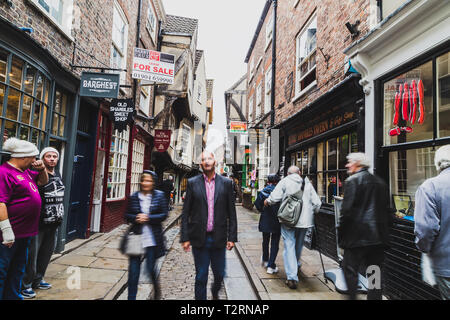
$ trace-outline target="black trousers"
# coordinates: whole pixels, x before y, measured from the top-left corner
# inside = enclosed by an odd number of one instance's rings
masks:
[[[363,270],[362,275],[366,275],[368,271],[367,275],[369,284],[367,300],[382,300],[382,292],[381,285],[382,281],[381,277],[382,273],[381,270],[384,257],[384,248],[380,246],[366,246],[368,247],[349,248],[344,250],[344,255],[342,267],[347,285],[349,297],[352,300],[356,300],[356,296],[358,283],[358,271]],[[379,270],[379,273],[372,271],[374,270]],[[377,280],[376,277],[380,277]]]

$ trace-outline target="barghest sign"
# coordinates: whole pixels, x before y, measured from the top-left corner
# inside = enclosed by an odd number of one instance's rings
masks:
[[[101,98],[116,98],[118,97],[120,82],[120,74],[104,73],[83,72],[81,76],[80,91],[80,96],[94,97]]]

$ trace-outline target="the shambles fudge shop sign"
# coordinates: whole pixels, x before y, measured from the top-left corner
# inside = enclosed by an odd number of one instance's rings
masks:
[[[110,116],[114,123],[114,128],[120,132],[126,129],[127,125],[131,124],[133,121],[133,117],[135,110],[134,104],[132,99],[113,99],[110,105]]]
[[[83,72],[81,78],[80,95],[83,96],[103,98],[117,98],[118,96],[119,90],[120,74],[114,74]]]

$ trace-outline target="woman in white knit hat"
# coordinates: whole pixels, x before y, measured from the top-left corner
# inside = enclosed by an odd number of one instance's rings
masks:
[[[25,269],[28,247],[32,237],[37,234],[41,205],[41,199],[38,189],[38,185],[45,185],[48,181],[48,176],[42,161],[35,158],[39,155],[39,151],[33,143],[10,137],[3,145],[3,150],[11,153],[11,159],[7,162],[0,166],[0,282],[0,300],[22,300],[23,298],[20,292],[22,279]]]

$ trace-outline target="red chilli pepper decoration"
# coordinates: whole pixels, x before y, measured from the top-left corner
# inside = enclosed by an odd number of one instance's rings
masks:
[[[411,120],[411,124],[414,124],[416,120],[417,108],[417,88],[415,80],[413,80],[412,83],[412,96],[413,108]]]
[[[418,82],[418,86],[419,104],[419,116],[418,123],[421,124],[424,122],[424,118],[425,114],[424,115],[425,110],[424,101],[424,89],[423,82],[424,81],[420,80]]]
[[[413,96],[412,85],[410,85],[409,88],[409,112],[408,110],[409,114],[409,121],[412,122],[413,108]]]
[[[402,116],[403,120],[407,121],[408,119],[408,98],[409,92],[408,83],[405,83],[404,86],[404,90],[402,100]]]
[[[395,100],[394,106],[395,104],[395,110],[393,122],[394,125],[397,125],[399,120],[400,110],[400,106],[402,91],[402,86],[401,84],[399,88],[400,92],[395,93]]]

